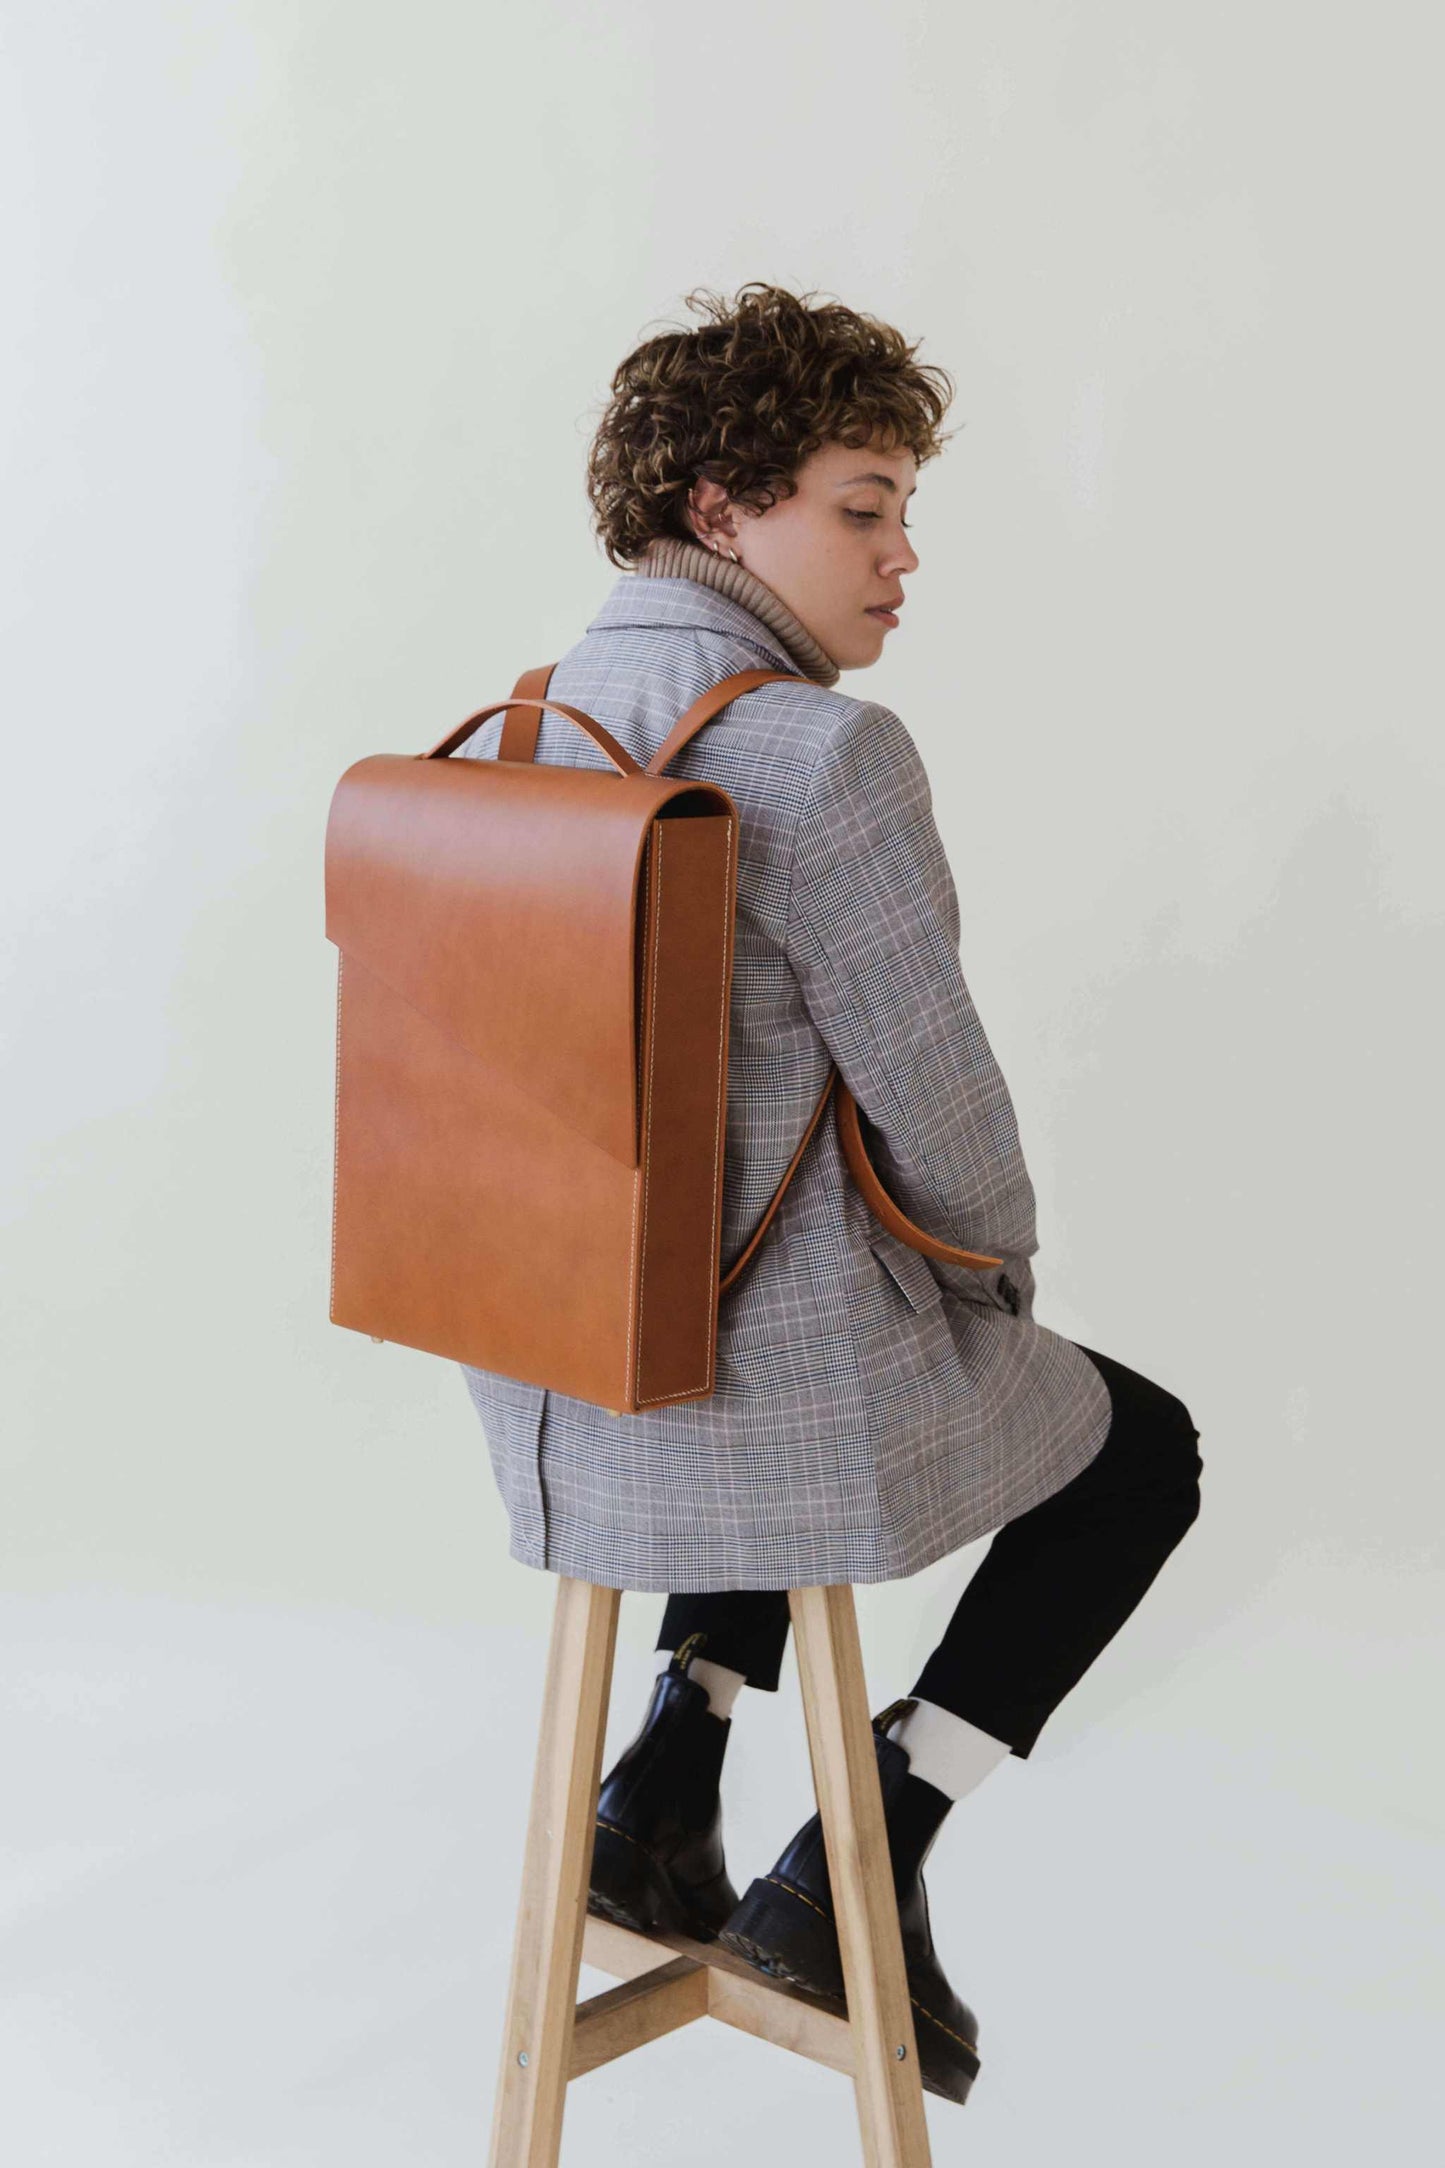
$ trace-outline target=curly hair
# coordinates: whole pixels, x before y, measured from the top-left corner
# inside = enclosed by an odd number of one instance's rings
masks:
[[[700,477],[718,481],[733,501],[761,511],[797,489],[793,476],[802,462],[827,441],[909,450],[919,464],[940,452],[949,434],[940,427],[955,389],[946,370],[914,359],[918,348],[892,326],[833,301],[812,307],[813,296],[752,280],[730,300],[704,287],[685,296],[688,308],[706,319],[698,329],[672,328],[638,345],[619,365],[587,459],[587,489],[595,529],[612,564],[628,567],[658,538],[697,539],[684,514],[687,496]]]

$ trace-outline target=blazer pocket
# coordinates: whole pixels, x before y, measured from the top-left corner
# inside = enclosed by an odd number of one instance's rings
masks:
[[[941,1304],[942,1290],[922,1253],[880,1228],[867,1238],[870,1251],[892,1280],[913,1310],[920,1311]]]

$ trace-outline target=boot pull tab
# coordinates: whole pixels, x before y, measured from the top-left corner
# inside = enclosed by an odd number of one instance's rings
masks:
[[[698,1653],[708,1637],[705,1630],[696,1630],[685,1637],[674,1653],[669,1668],[671,1672],[685,1676],[689,1665],[694,1655]]]

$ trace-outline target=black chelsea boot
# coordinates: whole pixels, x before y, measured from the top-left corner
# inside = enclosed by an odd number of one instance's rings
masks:
[[[695,1631],[677,1648],[666,1670],[657,1675],[644,1723],[600,1785],[587,1910],[644,1933],[659,1929],[710,1942],[739,1901],[724,1860],[721,1825],[720,1773],[732,1720],[712,1713],[706,1689],[687,1675],[707,1636]]]
[[[885,1736],[888,1726],[913,1703],[905,1696],[871,1719],[922,2081],[934,2093],[962,2104],[979,2069],[977,2018],[952,1990],[935,1952],[922,1867],[953,1800],[936,1786],[910,1773],[908,1750]],[[719,1944],[761,1970],[818,1994],[841,2012],[846,2012],[846,1994],[820,1813],[815,1813],[794,1836],[768,1875],[754,1880],[718,1936]]]

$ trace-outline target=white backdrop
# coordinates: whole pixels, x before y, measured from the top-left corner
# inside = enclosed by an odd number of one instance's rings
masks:
[[[454,1367],[338,1331],[327,1322],[334,958],[322,935],[322,828],[336,776],[362,753],[413,750],[577,637],[616,577],[588,532],[582,461],[612,366],[692,288],[766,276],[893,319],[958,378],[954,442],[920,477],[907,628],[844,689],[894,705],[922,747],[964,908],[963,967],[1012,1090],[1040,1204],[1039,1316],[1180,1392],[1201,1429],[1205,1503],[1197,1528],[1039,1743],[954,1810],[927,1872],[941,1956],[981,2019],[984,2072],[967,2111],[928,2101],[938,2160],[1198,2163],[1284,2144],[1333,2164],[1418,2127],[1438,1936],[1439,1417],[1428,1364],[1439,1316],[1441,430],[1434,23],[1423,7],[1027,5],[485,7],[350,0],[12,0],[0,38],[0,213],[5,235],[5,1239],[3,2084],[26,2168],[334,2168],[483,2157],[553,1582],[511,1562],[481,1432]],[[848,2084],[720,2027],[694,2026],[573,2087],[564,2158],[575,2163],[785,2160],[803,2136],[855,2158]],[[724,1793],[734,1880],[763,1872],[812,1804],[792,1656],[780,1695],[741,1697]],[[858,1596],[874,1707],[909,1685],[982,1548]],[[661,1597],[624,1600],[608,1761],[641,1718]]]

